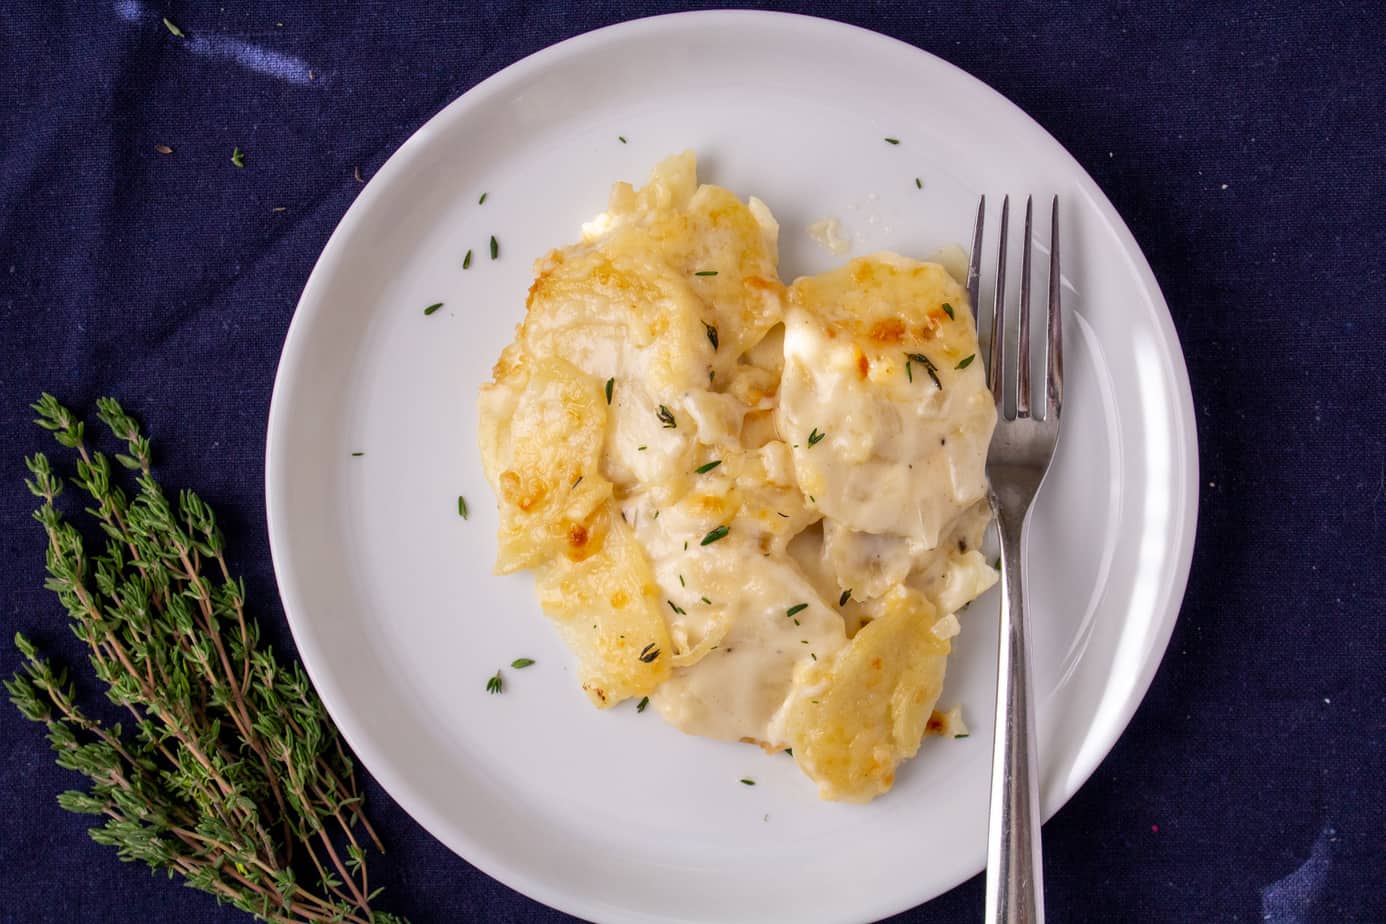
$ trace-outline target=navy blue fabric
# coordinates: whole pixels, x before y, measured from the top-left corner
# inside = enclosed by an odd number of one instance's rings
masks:
[[[1202,481],[1198,548],[1182,616],[1150,695],[1111,755],[1044,833],[1052,921],[1386,921],[1386,695],[1382,639],[1386,564],[1386,299],[1386,30],[1371,2],[1160,5],[948,2],[786,5],[889,33],[955,62],[1019,103],[1074,153],[1131,225],[1167,295],[1190,368],[1200,429]],[[383,2],[90,3],[12,0],[0,5],[0,656],[4,675],[18,662],[8,638],[16,627],[70,658],[77,652],[43,583],[41,544],[21,482],[23,454],[45,445],[25,406],[45,388],[83,409],[104,393],[121,397],[158,436],[167,483],[196,486],[220,512],[256,612],[287,646],[265,539],[262,487],[265,420],[278,353],[298,294],[329,233],[373,170],[437,109],[498,69],[553,42],[611,22],[692,5],[524,0],[483,5]],[[85,837],[88,819],[61,812],[53,796],[77,781],[55,766],[38,729],[0,705],[0,921],[233,922],[239,914],[117,858]],[[558,921],[564,917],[488,879],[433,840],[372,784],[369,803],[391,852],[373,866],[394,907],[419,921]],[[978,878],[898,920],[942,923],[980,918],[982,887]],[[180,42],[161,25],[166,15],[188,32]],[[246,152],[244,170],[228,162],[235,146]]]

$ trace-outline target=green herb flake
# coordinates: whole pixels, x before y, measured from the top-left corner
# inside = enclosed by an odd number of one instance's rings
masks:
[[[971,736],[968,734],[958,734],[953,736],[954,739],[965,739]]]
[[[611,406],[614,386],[614,377],[608,379],[605,384],[605,397],[607,405]]]
[[[700,542],[700,546],[707,546],[726,537],[729,533],[729,526],[725,525],[719,525],[707,533]]]
[[[810,653],[811,659],[816,662],[818,660],[815,653],[811,652]]]
[[[230,160],[233,165],[238,168],[244,168],[244,154],[238,147],[234,147]]]
[[[683,575],[679,573],[678,577],[682,587],[686,587],[686,583]]]
[[[954,367],[959,370],[965,369],[972,364],[975,359],[975,354],[970,354],[959,361],[959,363]]]
[[[716,352],[719,347],[719,339],[718,330],[716,326],[704,322],[705,329],[707,338]],[[710,372],[709,380],[712,377]]]
[[[951,320],[956,320],[954,308],[950,304],[945,302],[941,306],[943,310]]]
[[[464,496],[458,495],[458,513],[463,519],[467,519],[469,515],[468,506]]]
[[[917,362],[924,367],[936,386],[941,390],[942,386],[941,382],[937,374],[937,368],[934,364],[928,357],[921,353],[906,353],[907,361]]]
[[[686,611],[680,607],[671,600],[666,600],[671,609],[677,614],[682,615],[686,615]]]
[[[750,778],[741,778],[739,782],[747,786],[756,786],[756,781]]]
[[[187,38],[183,30],[169,19],[167,18],[163,18],[163,23],[168,31],[174,36],[178,38]]]
[[[905,370],[906,368],[907,377],[908,381],[912,383],[913,379],[912,372],[912,365],[911,361],[907,359],[906,365]]]
[[[792,748],[786,748],[785,750],[784,748],[784,753],[792,757],[793,753]]]
[[[892,145],[899,145],[901,141],[897,138],[887,137],[883,140]]]
[[[628,144],[627,140],[625,136],[618,136],[618,138],[619,142],[623,144]]]
[[[807,440],[807,444],[810,448],[815,445],[824,438],[825,433],[819,432],[815,426],[811,432]]]
[[[492,235],[489,242],[490,256],[491,260],[497,260],[499,253],[499,245],[496,237]]]
[[[808,607],[808,603],[800,603],[789,607],[786,611],[786,616],[791,618]]]
[[[480,196],[478,200],[478,205],[484,204],[487,198],[488,194],[487,192],[483,192]]]
[[[703,603],[707,605],[712,605],[712,601],[708,597],[704,596],[700,598]]]
[[[694,273],[695,276],[708,277],[719,275],[717,270],[701,270]]]
[[[648,450],[646,445],[642,445],[638,447],[637,446],[637,451],[644,451]]]
[[[665,429],[677,428],[677,423],[673,414],[666,405],[658,405],[657,416]]]
[[[920,178],[916,176],[915,181],[916,189],[922,189],[922,182]]]
[[[843,606],[850,600],[852,593],[852,589],[850,588],[844,590],[839,599],[839,606]]]
[[[650,643],[643,649],[638,657],[641,662],[646,663],[650,663],[657,659],[661,653],[659,648],[656,647],[654,643]]]
[[[649,697],[644,695],[637,705],[636,708],[637,713],[643,713],[649,704]]]
[[[533,665],[536,663],[533,659],[527,658],[519,658],[511,662],[511,667],[515,669],[523,669]]]
[[[444,303],[438,302],[440,303],[434,303],[426,307],[423,312],[425,316],[431,315],[443,307]]]
[[[494,695],[502,692],[503,686],[503,678],[499,669],[495,675],[489,678],[486,684],[486,688],[487,692]]]
[[[722,459],[711,461],[700,466],[695,469],[695,473],[700,474],[706,474],[722,464]]]
[[[464,270],[469,269],[472,261],[473,252],[470,248],[466,253],[463,260],[462,267]]]
[[[355,451],[351,453],[351,457],[359,457],[364,456],[365,453],[362,451]]]

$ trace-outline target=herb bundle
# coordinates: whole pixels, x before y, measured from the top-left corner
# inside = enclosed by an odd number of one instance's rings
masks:
[[[321,702],[297,663],[285,663],[260,641],[258,627],[246,614],[244,584],[230,575],[223,552],[223,538],[207,505],[190,490],[169,497],[152,475],[150,442],[115,400],[98,401],[98,417],[129,450],[113,457],[136,482],[133,494],[126,493],[111,457],[88,448],[84,423],[47,393],[36,405],[37,423],[77,456],[73,484],[91,498],[90,512],[105,537],[102,553],[89,556],[82,534],[55,506],[64,484],[42,452],[27,460],[30,490],[42,501],[35,515],[47,537],[47,587],[58,595],[110,701],[134,717],[129,727],[99,721],[78,705],[75,685],[21,634],[14,640],[26,663],[5,688],[25,718],[44,724],[59,766],[85,774],[91,785],[59,795],[61,807],[105,818],[90,834],[97,843],[115,847],[122,860],[144,862],[261,919],[276,922],[398,922],[400,918],[373,909],[363,841],[383,849],[364,812],[352,764]]]

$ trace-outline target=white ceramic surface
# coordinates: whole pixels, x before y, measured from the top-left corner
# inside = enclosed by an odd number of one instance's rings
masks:
[[[284,348],[268,427],[267,504],[276,571],[293,634],[312,678],[363,764],[418,821],[469,862],[539,901],[600,921],[864,921],[924,902],[983,868],[996,600],[992,592],[966,612],[941,705],[961,702],[975,733],[967,740],[929,740],[889,795],[866,807],[823,804],[789,757],[765,757],[755,748],[686,737],[631,705],[597,713],[577,690],[571,659],[536,606],[528,576],[492,577],[496,515],[476,451],[474,395],[522,314],[534,257],[575,237],[617,178],[640,182],[659,157],[689,147],[699,154],[702,178],[766,200],[781,222],[782,275],[787,279],[839,263],[804,234],[820,216],[839,216],[858,254],[885,247],[920,257],[967,239],[978,193],[1059,194],[1063,200],[1069,336],[1065,434],[1027,542],[1046,817],[1073,794],[1113,745],[1142,698],[1168,641],[1185,584],[1195,527],[1196,449],[1190,388],[1166,304],[1132,236],[1096,185],[1052,138],[1004,98],[947,63],[889,38],[826,21],[764,13],[709,12],[647,19],[584,35],[513,65],[448,106],[399,149],[349,209],[309,278]],[[487,695],[485,679],[504,667],[505,694]],[[539,663],[521,672],[506,666],[521,655]],[[457,495],[470,501],[470,520],[457,516]],[[500,260],[488,258],[490,235],[500,240]]]

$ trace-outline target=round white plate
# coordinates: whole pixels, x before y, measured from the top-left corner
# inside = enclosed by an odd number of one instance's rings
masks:
[[[275,565],[291,627],[311,677],[363,764],[416,820],[472,864],[541,902],[596,921],[864,921],[927,901],[983,868],[997,603],[993,592],[966,612],[941,705],[960,703],[975,732],[968,740],[928,740],[888,795],[865,807],[822,803],[790,758],[683,735],[630,704],[598,713],[578,690],[570,657],[538,609],[528,576],[492,577],[496,515],[476,450],[475,394],[522,315],[534,257],[576,238],[580,224],[602,209],[613,180],[641,181],[662,156],[688,147],[699,153],[701,178],[765,200],[780,220],[784,279],[840,263],[806,237],[805,226],[824,215],[840,217],[858,255],[884,247],[920,257],[967,239],[979,193],[1062,197],[1069,370],[1063,439],[1027,542],[1045,815],[1052,814],[1095,769],[1134,713],[1165,649],[1185,584],[1195,525],[1196,450],[1190,387],[1166,305],[1131,234],[1091,179],[1051,137],[1009,102],[953,66],[897,41],[832,22],[765,13],[709,12],[646,19],[584,35],[514,64],[441,111],[398,150],[350,208],[310,276],[284,347],[269,421],[266,500]],[[504,669],[504,695],[484,690],[496,668]],[[518,656],[538,661],[521,672],[507,667]],[[458,494],[470,502],[470,520],[457,516]]]

